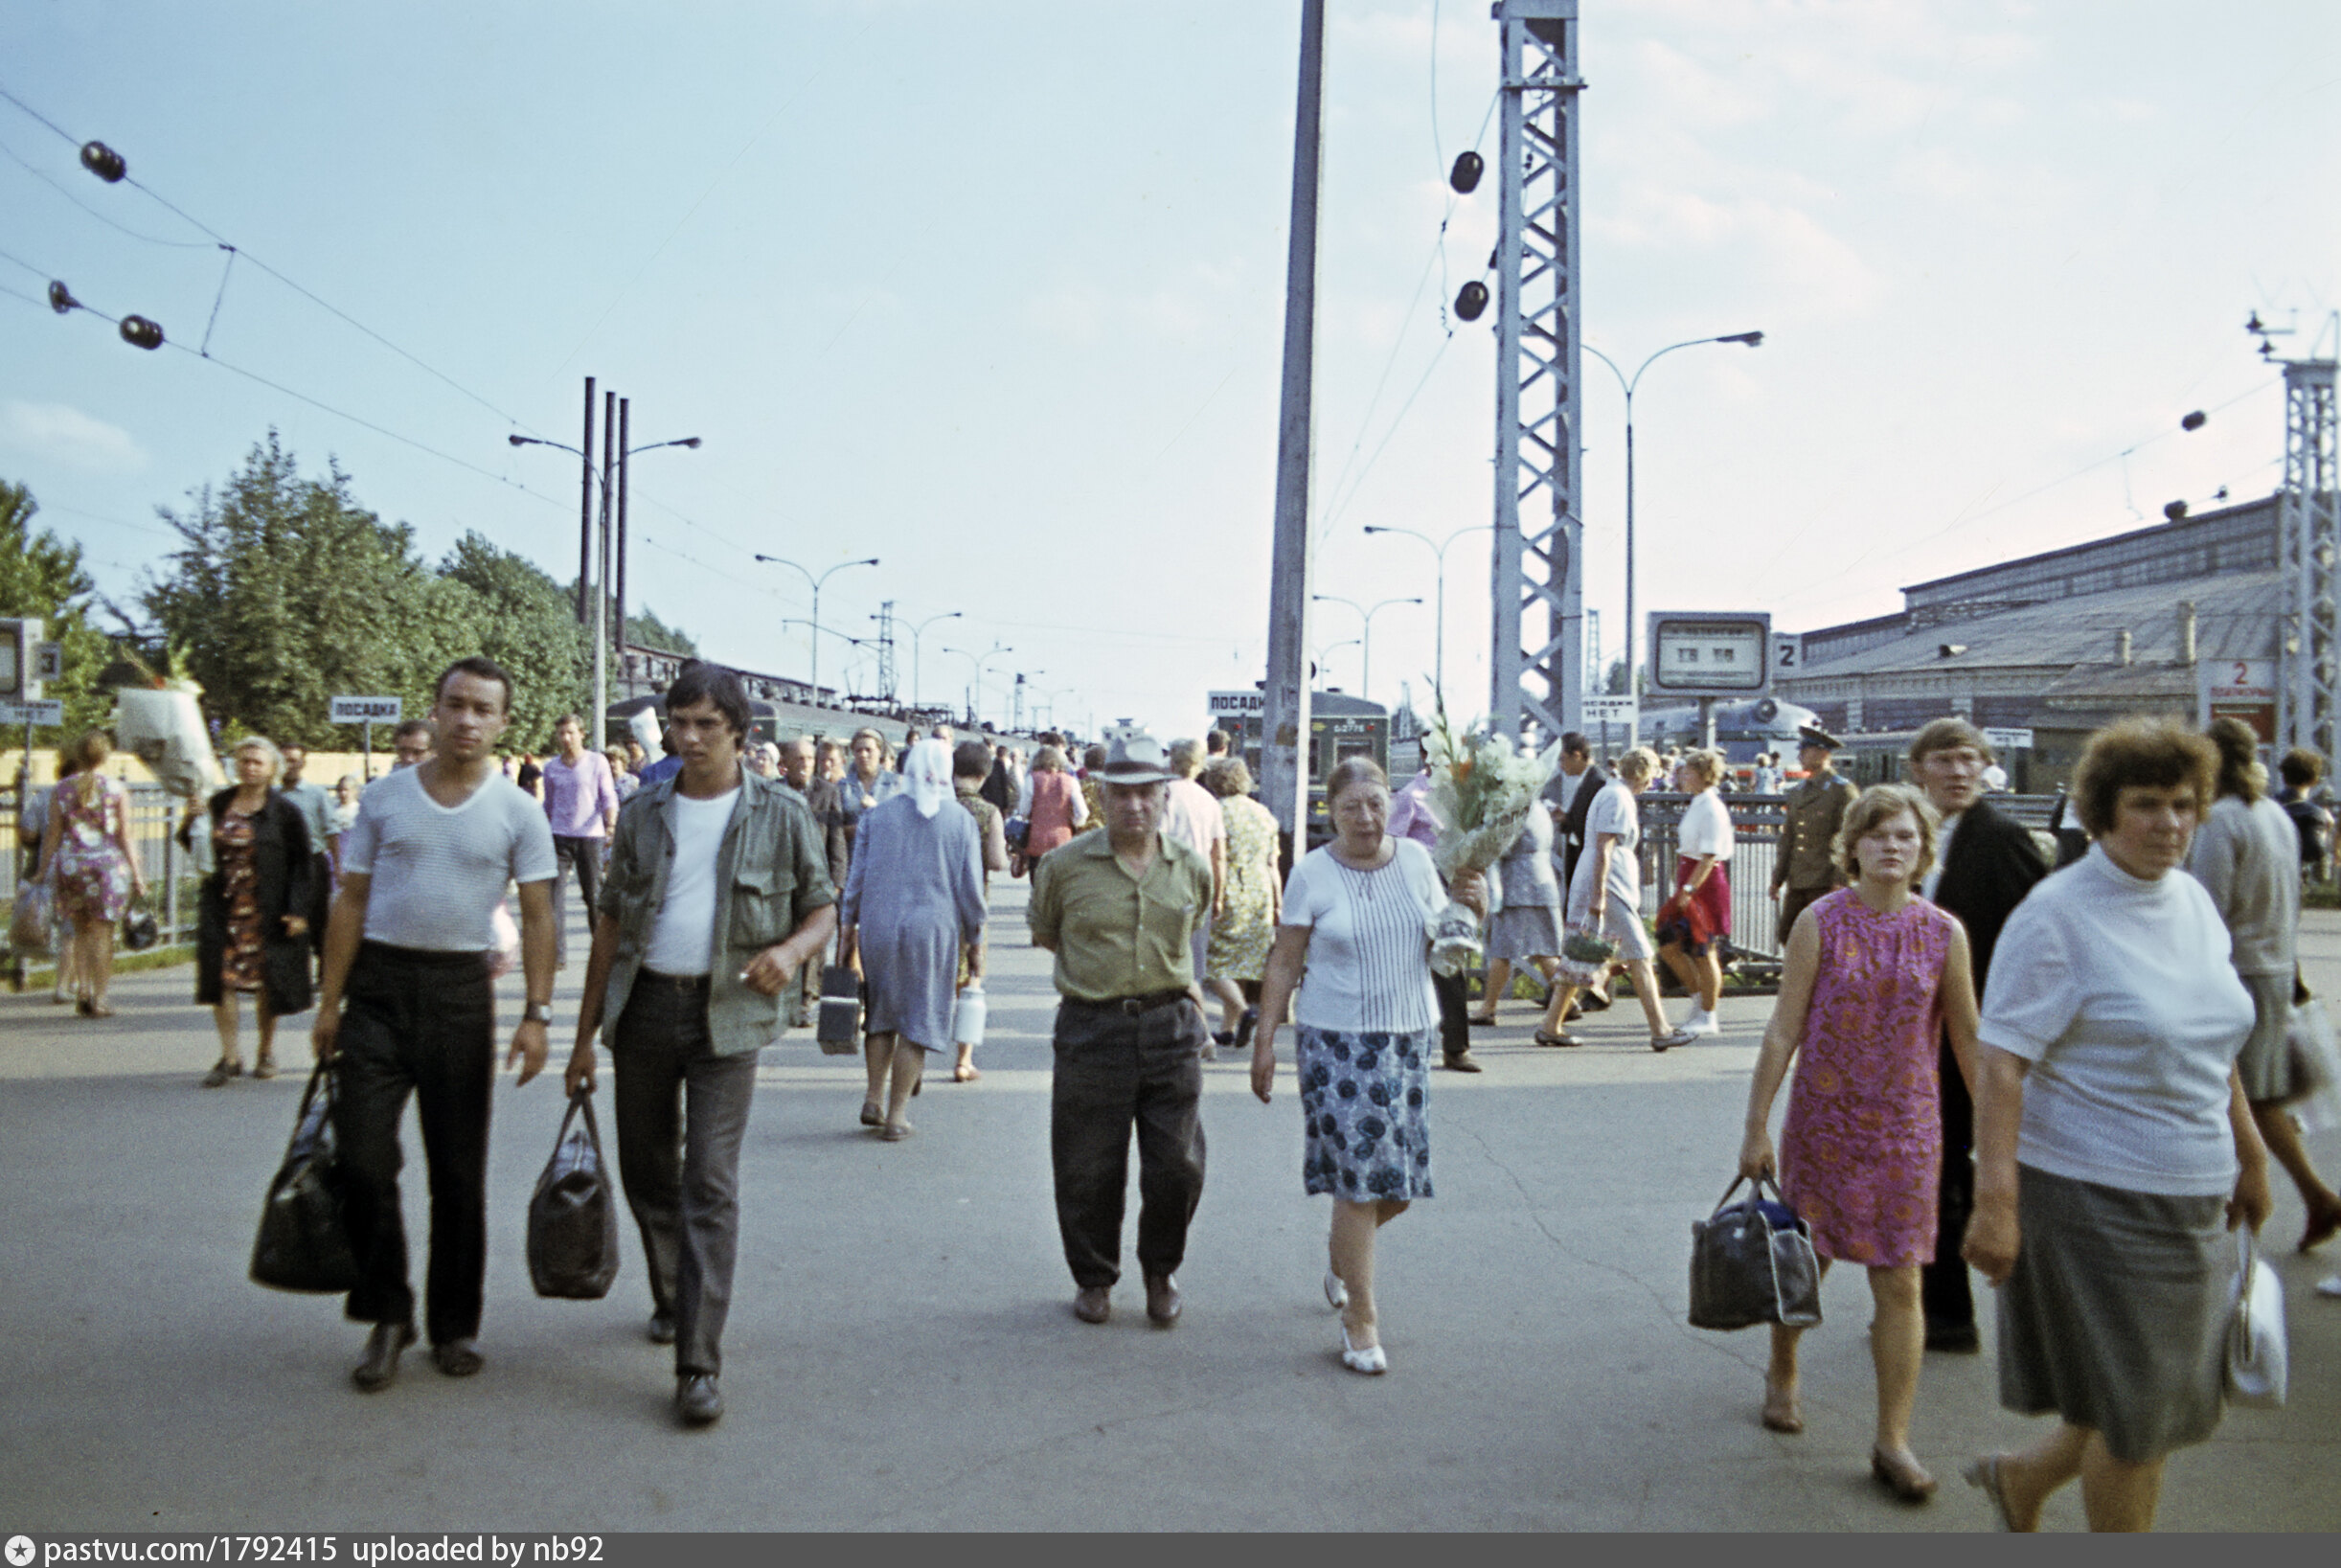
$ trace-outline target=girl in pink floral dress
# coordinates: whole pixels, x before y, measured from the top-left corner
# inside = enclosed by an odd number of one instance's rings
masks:
[[[1962,1073],[1973,1074],[1977,1009],[1966,933],[1955,918],[1916,894],[1936,853],[1937,815],[1920,792],[1891,784],[1867,789],[1847,810],[1833,854],[1853,884],[1817,901],[1792,930],[1782,989],[1752,1081],[1739,1170],[1750,1179],[1773,1174],[1776,1156],[1767,1129],[1773,1102],[1793,1059],[1797,1068],[1778,1160],[1783,1195],[1809,1224],[1823,1270],[1836,1259],[1866,1265],[1875,1305],[1871,1337],[1879,1398],[1872,1474],[1903,1501],[1924,1502],[1936,1484],[1907,1446],[1924,1337],[1920,1268],[1934,1258],[1941,1161],[1937,1041],[1947,1032]],[[1802,1431],[1796,1354],[1802,1330],[1774,1327],[1762,1421],[1772,1431]]]
[[[104,732],[92,729],[75,741],[74,754],[81,771],[55,787],[37,876],[49,880],[57,909],[72,926],[79,1011],[85,1016],[111,1017],[106,999],[111,975],[115,926],[133,898],[144,897],[144,881],[128,833],[126,788],[101,771],[111,751]]]

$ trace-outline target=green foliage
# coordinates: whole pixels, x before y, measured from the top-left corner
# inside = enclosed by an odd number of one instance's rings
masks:
[[[500,549],[477,532],[469,532],[449,553],[439,568],[445,580],[471,593],[478,649],[510,670],[516,684],[511,723],[503,740],[511,750],[549,748],[554,721],[560,714],[582,709],[590,680],[592,651],[589,634],[575,620],[574,598],[531,561]]]
[[[699,650],[694,641],[682,631],[666,625],[646,603],[625,618],[625,639],[627,643],[687,656],[697,657]]]
[[[95,585],[81,565],[81,547],[46,530],[33,531],[37,504],[27,487],[0,480],[0,618],[42,618],[44,638],[63,645],[63,678],[47,686],[43,695],[64,701],[64,729],[47,738],[46,744],[103,722],[112,705],[110,694],[98,685],[98,676],[111,658],[107,638],[90,623],[88,611]]]

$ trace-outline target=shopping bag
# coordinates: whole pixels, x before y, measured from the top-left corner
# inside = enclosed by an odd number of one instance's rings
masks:
[[[571,1098],[553,1152],[536,1184],[528,1208],[526,1253],[532,1283],[538,1296],[595,1301],[606,1295],[619,1270],[620,1251],[616,1195],[601,1147],[590,1089],[581,1089]]]
[[[1765,1179],[1758,1178],[1753,1196],[1735,1205],[1730,1200],[1745,1178],[1736,1178],[1708,1220],[1693,1222],[1689,1321],[1692,1327],[1726,1330],[1768,1323],[1805,1329],[1821,1323],[1818,1260],[1811,1243],[1809,1229]]]
[[[134,899],[126,909],[121,923],[121,943],[128,951],[145,951],[156,947],[161,938],[158,919],[144,899]]]
[[[830,965],[822,969],[822,990],[815,1037],[824,1055],[852,1055],[859,1049],[861,1011],[860,977],[851,966]]]
[[[1571,923],[1562,940],[1562,950],[1556,966],[1556,975],[1560,983],[1581,987],[1595,986],[1601,982],[1618,950],[1618,943],[1602,936],[1589,924]]]
[[[344,1221],[332,1120],[333,1078],[330,1065],[321,1062],[314,1070],[302,1100],[294,1132],[284,1161],[268,1187],[248,1274],[256,1284],[290,1291],[328,1293],[347,1291],[358,1283],[359,1272]]]
[[[2225,1385],[2227,1402],[2253,1408],[2282,1408],[2288,1393],[2288,1352],[2282,1284],[2274,1268],[2257,1256],[2253,1234],[2247,1226],[2238,1228],[2239,1268],[2236,1298],[2227,1336]]]
[[[10,931],[10,945],[19,953],[38,957],[53,956],[53,901],[50,888],[46,882],[26,881],[17,889],[12,905]]]

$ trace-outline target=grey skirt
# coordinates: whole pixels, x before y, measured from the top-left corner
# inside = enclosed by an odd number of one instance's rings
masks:
[[[2284,1101],[2294,1093],[2287,1036],[2294,985],[2292,973],[2271,975],[2246,975],[2239,977],[2254,1000],[2255,1024],[2239,1056],[2236,1068],[2246,1099],[2255,1103]]]
[[[1534,957],[1559,957],[1561,937],[1557,910],[1548,905],[1505,906],[1489,919],[1486,944],[1486,958],[1490,961],[1502,960],[1515,965]]]
[[[2225,1197],[2142,1194],[2019,1166],[2020,1255],[1998,1301],[2000,1398],[2004,1407],[2022,1414],[2057,1413],[2069,1424],[2101,1432],[2115,1458],[2142,1464],[2209,1438],[2222,1415],[2225,1331],[2232,1293],[2233,1251],[2224,1228]]]

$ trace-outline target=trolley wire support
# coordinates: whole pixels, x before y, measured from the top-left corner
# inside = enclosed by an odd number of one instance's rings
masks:
[[[1584,686],[1581,465],[1579,96],[1578,0],[1498,0],[1502,57],[1497,267],[1496,442],[1489,714],[1492,723],[1515,738],[1532,722],[1549,739],[1580,726]]]
[[[2285,747],[2304,746],[2330,760],[2341,739],[2341,628],[2336,627],[2336,602],[2341,594],[2341,455],[2336,449],[2336,359],[2330,356],[2283,361],[2286,412],[2280,535],[2290,600],[2290,625],[2281,644],[2284,658],[2282,686],[2284,718],[2279,733]]]

